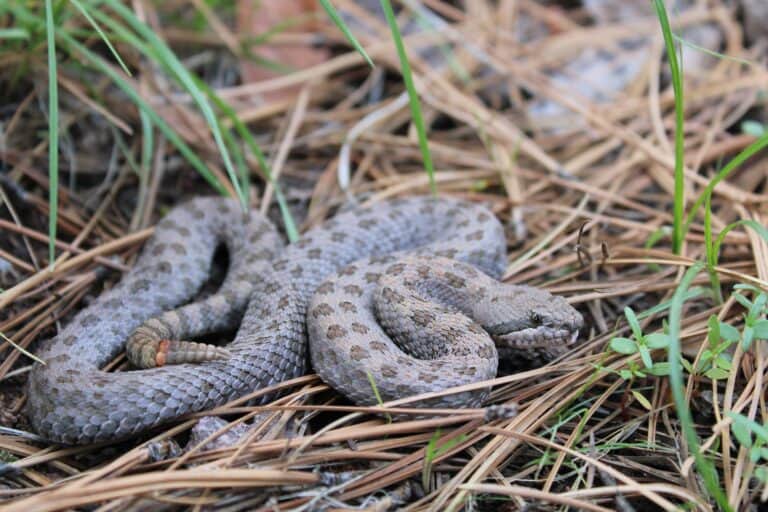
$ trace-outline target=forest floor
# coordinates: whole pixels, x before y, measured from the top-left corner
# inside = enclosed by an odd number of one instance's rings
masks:
[[[674,74],[652,1],[492,1],[404,1],[396,5],[422,115],[413,116],[392,34],[376,2],[333,1],[376,66],[370,67],[315,2],[285,2],[285,9],[242,1],[81,2],[55,8],[58,111],[50,110],[44,2],[8,3],[0,11],[0,510],[431,510],[755,510],[768,499],[767,312],[768,284],[768,168],[766,114],[768,32],[761,32],[761,2],[690,1],[668,6],[682,75]],[[550,365],[493,379],[489,404],[519,404],[515,418],[488,422],[475,410],[395,422],[352,405],[313,374],[281,384],[282,397],[261,407],[241,399],[214,411],[226,420],[221,433],[258,418],[261,426],[227,444],[190,443],[179,453],[203,413],[127,441],[64,447],[36,437],[25,417],[26,383],[36,348],[129,269],[155,224],[170,207],[196,195],[238,194],[284,229],[308,230],[351,203],[431,192],[420,145],[418,116],[426,129],[437,193],[487,204],[507,228],[510,261],[503,280],[542,287],[567,298],[586,318],[578,345]],[[129,70],[127,75],[84,12],[100,27]],[[49,268],[49,218],[55,219],[55,266]],[[58,171],[51,174],[49,151],[54,140]],[[58,137],[50,137],[49,121],[58,119]],[[122,355],[110,367],[128,369]]]

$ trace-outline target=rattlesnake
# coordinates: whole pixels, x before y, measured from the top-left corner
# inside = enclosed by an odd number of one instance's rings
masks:
[[[98,297],[37,353],[47,364],[36,364],[29,377],[27,413],[34,429],[49,440],[66,443],[83,443],[127,437],[193,412],[209,409],[256,390],[301,375],[307,371],[307,311],[314,292],[318,292],[309,311],[310,329],[316,340],[311,351],[320,376],[360,403],[374,403],[369,374],[386,399],[493,377],[496,369],[494,348],[475,323],[456,315],[462,308],[457,291],[482,288],[493,335],[499,343],[534,351],[536,346],[563,346],[574,337],[583,320],[563,299],[532,288],[500,285],[496,282],[506,263],[505,239],[501,225],[487,209],[475,204],[444,198],[418,197],[384,202],[339,214],[284,248],[274,226],[255,212],[243,214],[235,200],[200,197],[175,208],[160,222],[133,268],[111,289]],[[414,335],[415,357],[396,355],[379,328],[368,308],[379,280],[385,283],[380,293],[402,304],[419,306],[403,324],[383,305],[380,315]],[[173,310],[191,300],[208,277],[214,250],[224,243],[231,263],[226,279],[214,295]],[[236,337],[225,349],[202,345],[166,343],[163,338],[188,339],[206,333],[234,328],[239,323]],[[100,370],[121,352],[132,332],[130,359],[151,369],[111,373]],[[423,331],[436,323],[448,328],[446,338],[461,340],[454,350],[435,349]],[[436,403],[455,406],[480,403],[485,393],[472,393]],[[482,338],[476,351],[465,338],[470,334]],[[425,294],[443,304],[431,311],[425,301]],[[398,263],[395,259],[407,255],[414,260]],[[161,365],[168,362],[199,361],[203,362]],[[337,280],[323,281],[340,270]],[[396,333],[398,344],[409,345]],[[402,273],[402,289],[396,283]]]

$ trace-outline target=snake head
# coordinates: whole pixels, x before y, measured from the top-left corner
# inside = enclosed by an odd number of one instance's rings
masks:
[[[479,313],[474,317],[490,335],[499,346],[516,348],[562,347],[575,343],[578,337],[579,330],[583,325],[583,316],[563,298],[542,290],[526,286],[504,285],[495,293],[479,301],[476,309]]]

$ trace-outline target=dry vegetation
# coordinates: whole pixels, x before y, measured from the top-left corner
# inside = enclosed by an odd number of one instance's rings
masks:
[[[257,416],[272,420],[231,446],[174,452],[169,440],[184,441],[197,416],[141,439],[103,446],[65,447],[47,444],[30,433],[23,414],[25,376],[32,362],[25,354],[129,267],[154,223],[169,206],[193,195],[216,193],[157,129],[149,155],[145,149],[148,133],[137,108],[105,73],[62,49],[59,61],[60,169],[56,267],[47,272],[49,191],[45,40],[0,41],[0,103],[0,333],[0,476],[0,508],[10,511],[88,509],[359,510],[590,510],[717,509],[684,428],[666,373],[667,350],[650,350],[650,368],[638,346],[610,340],[633,337],[623,309],[633,309],[645,334],[678,328],[688,366],[682,386],[704,454],[718,471],[718,485],[733,510],[749,510],[766,498],[766,438],[733,428],[734,412],[760,426],[766,423],[766,345],[761,341],[743,343],[749,322],[764,319],[764,310],[745,320],[745,302],[733,294],[737,282],[757,287],[740,293],[751,302],[768,289],[768,247],[758,231],[743,225],[725,235],[717,264],[694,277],[680,318],[668,309],[685,271],[708,256],[704,208],[697,211],[678,256],[672,249],[675,101],[658,20],[643,0],[644,16],[600,10],[598,2],[471,1],[454,3],[423,1],[446,25],[428,20],[404,35],[427,127],[438,192],[488,203],[509,228],[510,260],[507,281],[537,284],[567,297],[587,318],[582,345],[551,366],[496,378],[491,403],[518,402],[519,414],[511,420],[485,422],[479,410],[445,412],[431,419],[393,422],[348,405],[313,374],[282,385],[284,397],[260,408],[241,400],[211,412],[237,424]],[[272,173],[301,231],[322,221],[353,197],[364,202],[430,190],[386,21],[349,0],[334,1],[377,66],[371,70],[320,10],[316,25],[273,31],[268,47],[330,51],[302,70],[249,81],[238,80],[238,70],[251,54],[230,2],[126,2],[236,113],[268,157]],[[686,40],[722,53],[716,57],[685,47],[685,212],[721,167],[757,139],[765,118],[765,40],[744,38],[741,11],[713,0],[670,11],[674,31]],[[133,75],[121,77],[191,149],[229,193],[234,191],[207,123],[190,96],[154,62],[115,36],[111,39]],[[714,236],[738,219],[767,225],[766,155],[758,152],[714,188],[710,212]],[[251,175],[250,202],[282,223],[274,192],[254,154],[245,153]],[[69,16],[66,26],[83,28],[79,40],[121,73],[108,49],[81,16]],[[708,322],[711,315],[743,334],[741,341],[715,340]],[[339,187],[338,167],[346,162],[351,170],[346,192]],[[20,19],[6,12],[0,26],[11,27]],[[712,274],[718,276],[723,300],[712,289]],[[723,353],[707,362],[706,350]]]

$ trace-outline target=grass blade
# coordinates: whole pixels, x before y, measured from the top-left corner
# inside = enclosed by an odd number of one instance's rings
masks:
[[[711,194],[715,187],[720,182],[743,163],[760,151],[768,146],[768,131],[766,133],[744,149],[731,159],[717,174],[709,183],[697,198],[689,212],[685,222],[685,230],[687,231],[701,205],[705,200],[707,194]]]
[[[350,44],[354,47],[356,51],[362,55],[370,67],[373,68],[374,64],[370,57],[365,50],[359,41],[357,40],[339,14],[329,0],[320,0],[320,3],[328,15],[334,23],[342,32]]]
[[[58,105],[57,70],[55,35],[55,26],[53,16],[53,9],[51,0],[45,0],[45,20],[47,45],[49,112],[49,127],[48,131],[49,137],[49,269],[53,269],[55,257],[55,243],[57,232],[58,188]]]
[[[216,95],[216,93],[205,84],[201,82],[200,86],[214,103],[232,123],[235,129],[257,160],[268,182],[273,186],[275,197],[279,207],[287,236],[290,242],[296,242],[299,238],[299,233],[279,184],[273,178],[271,170],[261,149],[258,145],[250,132],[239,118],[230,105]]]
[[[401,67],[401,73],[408,92],[410,107],[414,124],[416,129],[424,166],[429,178],[430,190],[433,194],[437,194],[436,184],[434,176],[434,168],[427,140],[425,127],[420,105],[419,97],[414,84],[409,61],[402,38],[392,6],[389,0],[380,0],[381,5],[390,28],[397,51]]]
[[[689,406],[686,400],[681,361],[682,354],[681,350],[680,333],[682,317],[682,310],[686,293],[693,280],[703,267],[702,263],[697,263],[687,270],[683,277],[672,298],[669,315],[669,333],[671,340],[668,350],[668,362],[670,367],[669,380],[678,418],[690,451],[694,457],[696,467],[701,476],[705,486],[710,495],[714,498],[722,510],[731,511],[726,497],[718,482],[717,473],[715,468],[711,461],[707,459],[701,451],[697,435],[693,425],[693,420]]]
[[[148,115],[154,124],[200,174],[205,179],[222,195],[226,195],[226,190],[201,160],[170,126],[147,104],[137,91],[129,84],[108,64],[101,58],[67,34],[61,32],[59,36],[66,45],[68,49],[84,56],[94,67],[109,77],[139,108]]]
[[[84,6],[77,0],[70,0],[73,5],[77,8],[99,35],[123,70],[128,76],[132,76],[131,72],[123,61],[118,53],[111,43],[109,39]]]
[[[0,39],[29,39],[30,36],[28,31],[22,28],[4,28],[0,30]]]
[[[685,234],[683,220],[685,204],[684,189],[684,100],[682,78],[675,42],[663,0],[654,0],[654,6],[660,23],[669,62],[675,100],[675,154],[674,187],[673,224],[672,243],[675,254],[680,254]]]

